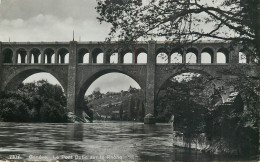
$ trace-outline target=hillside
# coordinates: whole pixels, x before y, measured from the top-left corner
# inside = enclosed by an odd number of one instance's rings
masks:
[[[87,107],[91,109],[93,112],[93,116],[94,120],[114,120],[135,121],[141,121],[143,120],[144,112],[144,96],[142,91],[134,88],[130,87],[128,91],[114,92],[108,92],[105,94],[98,92],[100,91],[96,92],[95,91],[90,95],[85,97],[85,101],[87,101]]]

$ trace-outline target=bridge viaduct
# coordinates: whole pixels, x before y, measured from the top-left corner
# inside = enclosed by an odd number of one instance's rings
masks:
[[[19,84],[23,82],[28,77],[33,74],[40,72],[46,72],[52,74],[60,83],[63,87],[67,98],[67,108],[81,117],[82,112],[78,107],[83,101],[85,92],[91,84],[99,77],[107,73],[114,72],[118,72],[128,75],[136,81],[144,91],[145,95],[145,123],[155,123],[153,115],[155,106],[154,102],[160,89],[167,79],[184,72],[197,72],[213,79],[214,84],[218,87],[223,86],[223,80],[237,76],[226,75],[221,72],[224,70],[238,70],[242,73],[246,73],[251,76],[255,74],[252,61],[243,50],[240,46],[236,46],[231,49],[229,44],[223,43],[199,43],[188,46],[180,50],[173,47],[166,47],[166,42],[157,42],[153,41],[145,42],[137,42],[135,45],[123,46],[117,42],[108,43],[100,42],[80,42],[73,41],[69,42],[0,42],[0,90],[5,91],[16,90]],[[147,62],[143,63],[139,63],[139,54],[147,58]],[[239,53],[246,57],[245,63],[239,63]],[[125,57],[128,53],[132,59],[130,63],[126,63]],[[223,98],[229,94],[229,87],[225,87],[225,93],[223,93]],[[165,57],[166,62],[159,63],[158,59],[160,56]],[[116,63],[111,62],[111,57],[117,54],[117,59]],[[209,63],[203,63],[203,57],[207,55],[209,59]],[[191,63],[188,56],[192,56],[196,59]],[[218,56],[222,55],[222,61],[220,64]]]

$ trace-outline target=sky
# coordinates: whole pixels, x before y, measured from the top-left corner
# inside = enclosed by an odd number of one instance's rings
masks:
[[[100,41],[104,40],[107,35],[109,31],[109,24],[100,24],[96,18],[98,16],[95,10],[96,2],[95,0],[2,0],[0,7],[0,41],[9,41],[9,36],[12,41],[32,41],[68,41],[72,40],[72,34],[74,29],[75,33],[75,39],[78,40],[80,36],[82,41]]]
[[[96,0],[1,0],[0,9],[0,41],[6,42],[10,40],[15,42],[54,41],[72,41],[73,29],[75,33],[75,40],[88,41],[104,41],[109,32],[109,24],[104,23],[100,24],[96,18],[98,15],[95,10]],[[116,91],[127,90],[131,84],[132,87],[140,88],[138,84],[131,78],[123,74],[117,73],[110,73],[99,78],[91,85],[86,94],[90,94],[98,86],[104,94],[109,91]],[[51,74],[45,73],[38,73],[27,78],[24,82],[26,83],[41,79],[45,79],[54,84],[60,84]]]

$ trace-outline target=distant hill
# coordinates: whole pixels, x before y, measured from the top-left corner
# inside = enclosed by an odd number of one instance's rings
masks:
[[[144,93],[142,90],[133,88],[130,86],[128,91],[114,92],[100,93],[100,91],[93,91],[92,95],[85,96],[85,100],[87,103],[87,107],[93,111],[93,119],[96,120],[111,120],[132,121],[142,121],[144,116]]]

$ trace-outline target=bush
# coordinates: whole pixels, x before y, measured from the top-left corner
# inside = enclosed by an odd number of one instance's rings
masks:
[[[226,143],[225,147],[229,150],[233,150],[233,153],[240,154],[246,156],[252,156],[257,154],[258,148],[258,134],[257,121],[251,119],[250,111],[234,111],[238,108],[231,108],[226,105],[220,105],[217,109],[212,111],[209,115],[207,122],[207,126],[206,133],[208,139],[211,140],[215,139],[215,143],[222,141]]]
[[[8,122],[67,122],[67,111],[65,107],[66,105],[66,99],[64,95],[61,87],[57,85],[52,85],[46,81],[42,80],[34,83],[21,84],[16,92],[6,92],[8,93],[2,92],[0,94],[0,120]]]

